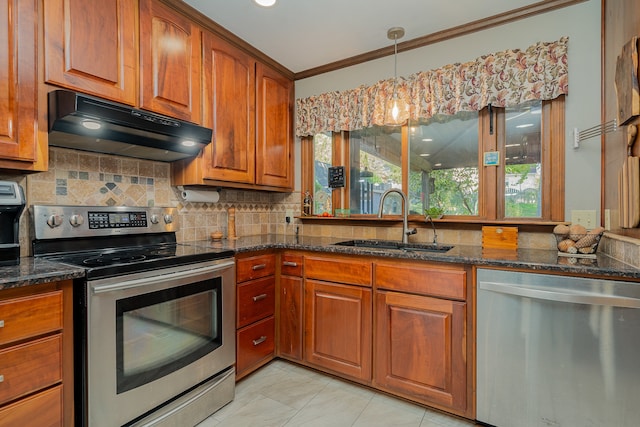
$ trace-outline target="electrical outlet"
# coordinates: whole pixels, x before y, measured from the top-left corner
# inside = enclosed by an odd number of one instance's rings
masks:
[[[611,228],[611,214],[610,209],[605,209],[604,227],[605,227],[606,230],[610,230]]]
[[[293,211],[291,210],[287,210],[285,214],[285,221],[288,225],[289,224],[292,222],[293,218]]]
[[[571,210],[571,224],[579,224],[583,226],[588,229],[592,229],[596,227],[596,210]]]

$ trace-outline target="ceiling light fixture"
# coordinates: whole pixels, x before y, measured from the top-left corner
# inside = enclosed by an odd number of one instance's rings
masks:
[[[403,37],[405,33],[404,27],[393,27],[388,30],[387,35],[388,38],[394,40],[394,71],[393,94],[391,99],[386,102],[385,115],[385,125],[393,126],[402,124],[402,120],[401,111],[406,111],[406,105],[404,100],[398,98],[398,93],[397,89],[398,84],[397,77],[397,40]]]
[[[255,3],[260,6],[265,7],[270,7],[276,4],[276,0],[254,0]]]

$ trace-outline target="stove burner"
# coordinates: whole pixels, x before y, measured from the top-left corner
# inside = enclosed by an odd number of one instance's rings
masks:
[[[140,254],[138,255],[101,255],[97,257],[89,258],[83,260],[82,264],[90,267],[111,265],[120,263],[123,264],[138,262],[142,261],[146,259],[145,255]]]

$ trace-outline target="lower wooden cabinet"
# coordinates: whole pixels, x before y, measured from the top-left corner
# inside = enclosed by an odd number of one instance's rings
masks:
[[[309,363],[360,381],[369,382],[371,378],[372,312],[371,300],[372,292],[370,288],[307,280],[305,286],[305,360]]]
[[[236,378],[239,379],[247,375],[274,358],[275,352],[275,278],[276,253],[264,252],[263,253],[247,254],[238,257],[236,261],[236,280],[237,284],[236,303]]]
[[[302,322],[303,304],[303,279],[298,277],[281,276],[279,284],[279,305],[278,334],[279,338],[278,355],[289,359],[302,360],[303,332]]]
[[[0,382],[0,427],[29,426],[73,426],[73,388],[72,297],[71,280],[10,289],[0,291]]]
[[[376,319],[374,385],[386,391],[399,394],[421,402],[462,411],[466,410],[466,338],[465,329],[466,303],[416,295],[382,291],[375,291],[375,315]]]
[[[55,387],[0,408],[0,427],[34,426],[41,427],[57,427],[68,426],[72,424],[63,424],[63,388],[61,384]]]

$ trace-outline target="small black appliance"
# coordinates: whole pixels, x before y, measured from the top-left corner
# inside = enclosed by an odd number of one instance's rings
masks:
[[[9,181],[0,181],[0,265],[18,265],[20,256],[19,229],[19,221],[26,204],[23,190],[17,183]]]

